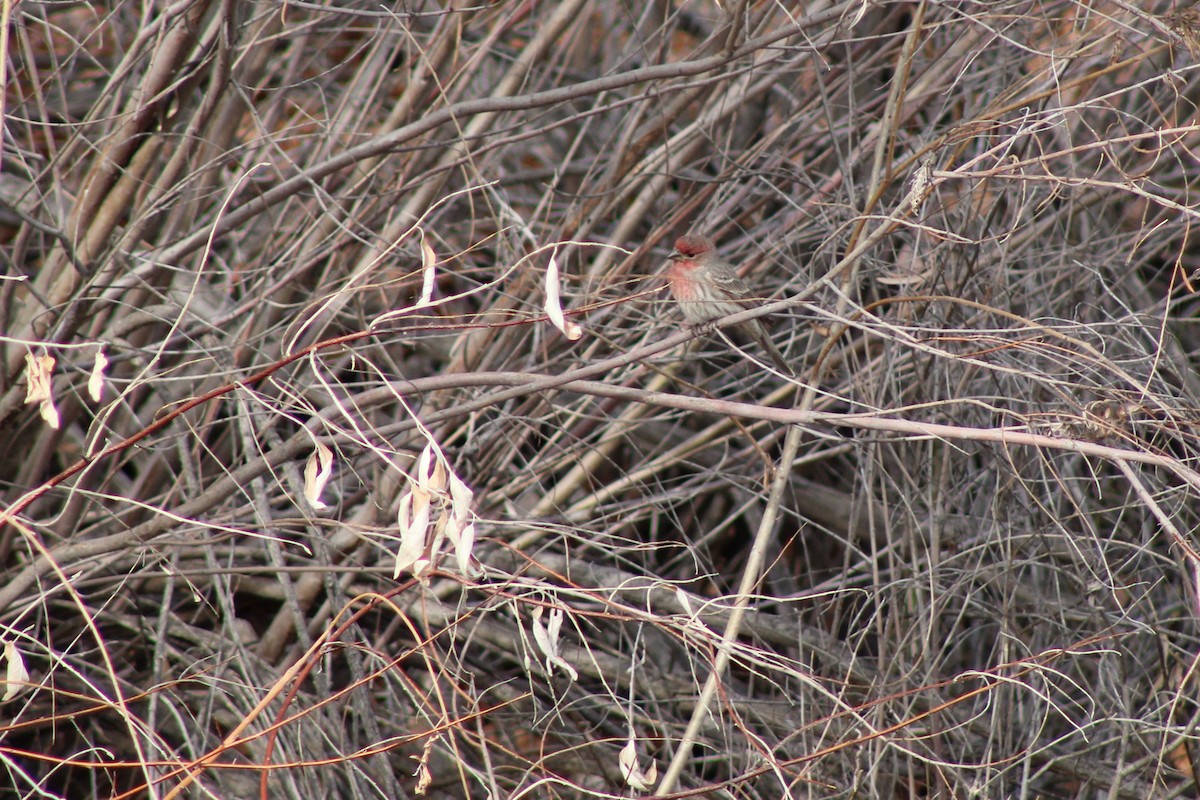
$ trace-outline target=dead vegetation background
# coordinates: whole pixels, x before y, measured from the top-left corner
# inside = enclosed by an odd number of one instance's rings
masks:
[[[5,3],[3,160],[0,169],[4,385],[0,401],[0,636],[6,645],[0,781],[19,797],[615,797],[654,793],[737,798],[1159,798],[1196,796],[1199,499],[1196,266],[1199,14],[1170,2],[644,2],[178,2]],[[719,340],[682,330],[659,275],[674,236],[705,231],[774,305],[774,335],[802,376],[786,382]],[[546,318],[554,293],[583,335],[574,342]],[[45,356],[53,357],[48,395],[24,402]],[[107,359],[99,401],[88,394],[99,350]]]

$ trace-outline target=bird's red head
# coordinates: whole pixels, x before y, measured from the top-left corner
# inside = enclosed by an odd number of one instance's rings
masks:
[[[714,252],[714,245],[712,241],[701,235],[688,234],[678,238],[675,243],[675,250],[670,257],[674,260],[690,259]]]

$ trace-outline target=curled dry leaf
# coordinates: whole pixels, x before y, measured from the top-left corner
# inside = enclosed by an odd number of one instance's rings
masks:
[[[323,509],[329,506],[319,498],[332,472],[333,454],[330,448],[320,442],[316,442],[316,449],[306,462],[304,473],[304,494],[307,501],[316,509]]]
[[[48,356],[37,357],[29,353],[25,356],[27,367],[26,371],[27,389],[25,403],[29,404],[41,402],[50,396],[50,374],[55,362],[54,357]]]
[[[546,669],[548,673],[552,673],[554,667],[558,667],[568,674],[573,682],[578,679],[578,672],[559,654],[558,645],[559,635],[564,615],[561,608],[554,608],[550,611],[548,624],[542,624],[543,610],[539,605],[532,613],[532,626],[534,639],[539,648],[546,657]]]
[[[3,654],[6,664],[5,678],[4,680],[5,688],[2,696],[0,696],[0,702],[9,700],[22,690],[29,681],[29,674],[25,666],[22,655],[13,642],[4,641]]]
[[[430,737],[426,741],[423,747],[421,755],[412,757],[419,763],[413,774],[418,780],[414,791],[418,795],[424,795],[432,782],[433,778],[429,766],[431,751],[435,741],[435,737]]]
[[[555,258],[552,253],[546,272],[545,289],[545,304],[544,308],[551,322],[570,340],[578,340],[582,335],[582,330],[580,326],[565,318],[561,305],[559,284],[560,280],[559,269]]]
[[[25,403],[29,404],[38,403],[41,417],[52,428],[57,430],[59,426],[59,416],[53,400],[52,391],[51,376],[55,361],[54,357],[48,355],[39,357],[31,354],[26,354],[26,364],[27,392]]]
[[[430,494],[419,487],[415,486],[400,499],[398,514],[398,524],[400,536],[400,546],[397,553],[393,577],[397,579],[403,571],[410,570],[421,561],[426,551],[426,540],[430,511]]]
[[[446,468],[442,465],[441,452],[435,452],[431,444],[427,444],[419,456],[414,474],[415,485],[428,492],[444,492],[446,485]]]
[[[89,377],[87,392],[94,402],[100,402],[103,396],[104,374],[109,362],[104,354],[102,347],[96,351],[93,367]]]
[[[447,534],[454,548],[459,572],[468,577],[474,577],[480,573],[472,562],[471,558],[475,541],[475,527],[473,523],[462,525],[460,520],[454,520],[447,527]]]
[[[674,589],[674,593],[676,598],[686,615],[690,617],[694,617],[695,613],[692,608],[690,600],[687,593],[680,587],[676,586]]]
[[[460,572],[469,577],[477,572],[471,561],[475,535],[471,506],[473,492],[452,470],[440,450],[431,440],[419,456],[409,476],[410,489],[401,498],[398,510],[398,523],[400,539],[393,576],[398,577],[404,570],[423,580],[433,568],[444,542],[449,541],[454,550]]]
[[[475,539],[475,528],[471,515],[471,505],[474,494],[465,483],[451,472],[449,478],[450,498],[451,502],[449,522],[446,527],[446,535],[454,549],[460,573],[469,577],[478,573],[471,561]]]
[[[628,785],[636,791],[642,792],[649,791],[657,781],[657,765],[652,760],[648,770],[643,771],[637,763],[636,743],[631,737],[620,752],[618,757],[620,770]]]
[[[422,274],[423,274],[421,295],[417,305],[422,306],[430,305],[432,301],[433,290],[435,286],[437,257],[423,232],[420,241],[422,256]]]

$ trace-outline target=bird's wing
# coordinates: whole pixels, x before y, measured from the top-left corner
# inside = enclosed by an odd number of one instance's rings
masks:
[[[728,274],[718,273],[712,279],[715,286],[729,296],[733,300],[750,305],[761,304],[761,299],[754,297],[748,284],[741,278],[732,272]]]

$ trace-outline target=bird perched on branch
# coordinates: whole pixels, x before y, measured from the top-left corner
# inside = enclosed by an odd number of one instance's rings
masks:
[[[763,305],[762,299],[753,295],[748,285],[737,274],[733,266],[717,257],[713,242],[706,237],[689,234],[676,239],[674,252],[669,256],[670,265],[666,274],[672,295],[678,303],[686,321],[693,324],[702,324],[750,308]],[[794,376],[795,372],[775,346],[759,317],[730,326],[730,330],[756,343],[785,375]]]

